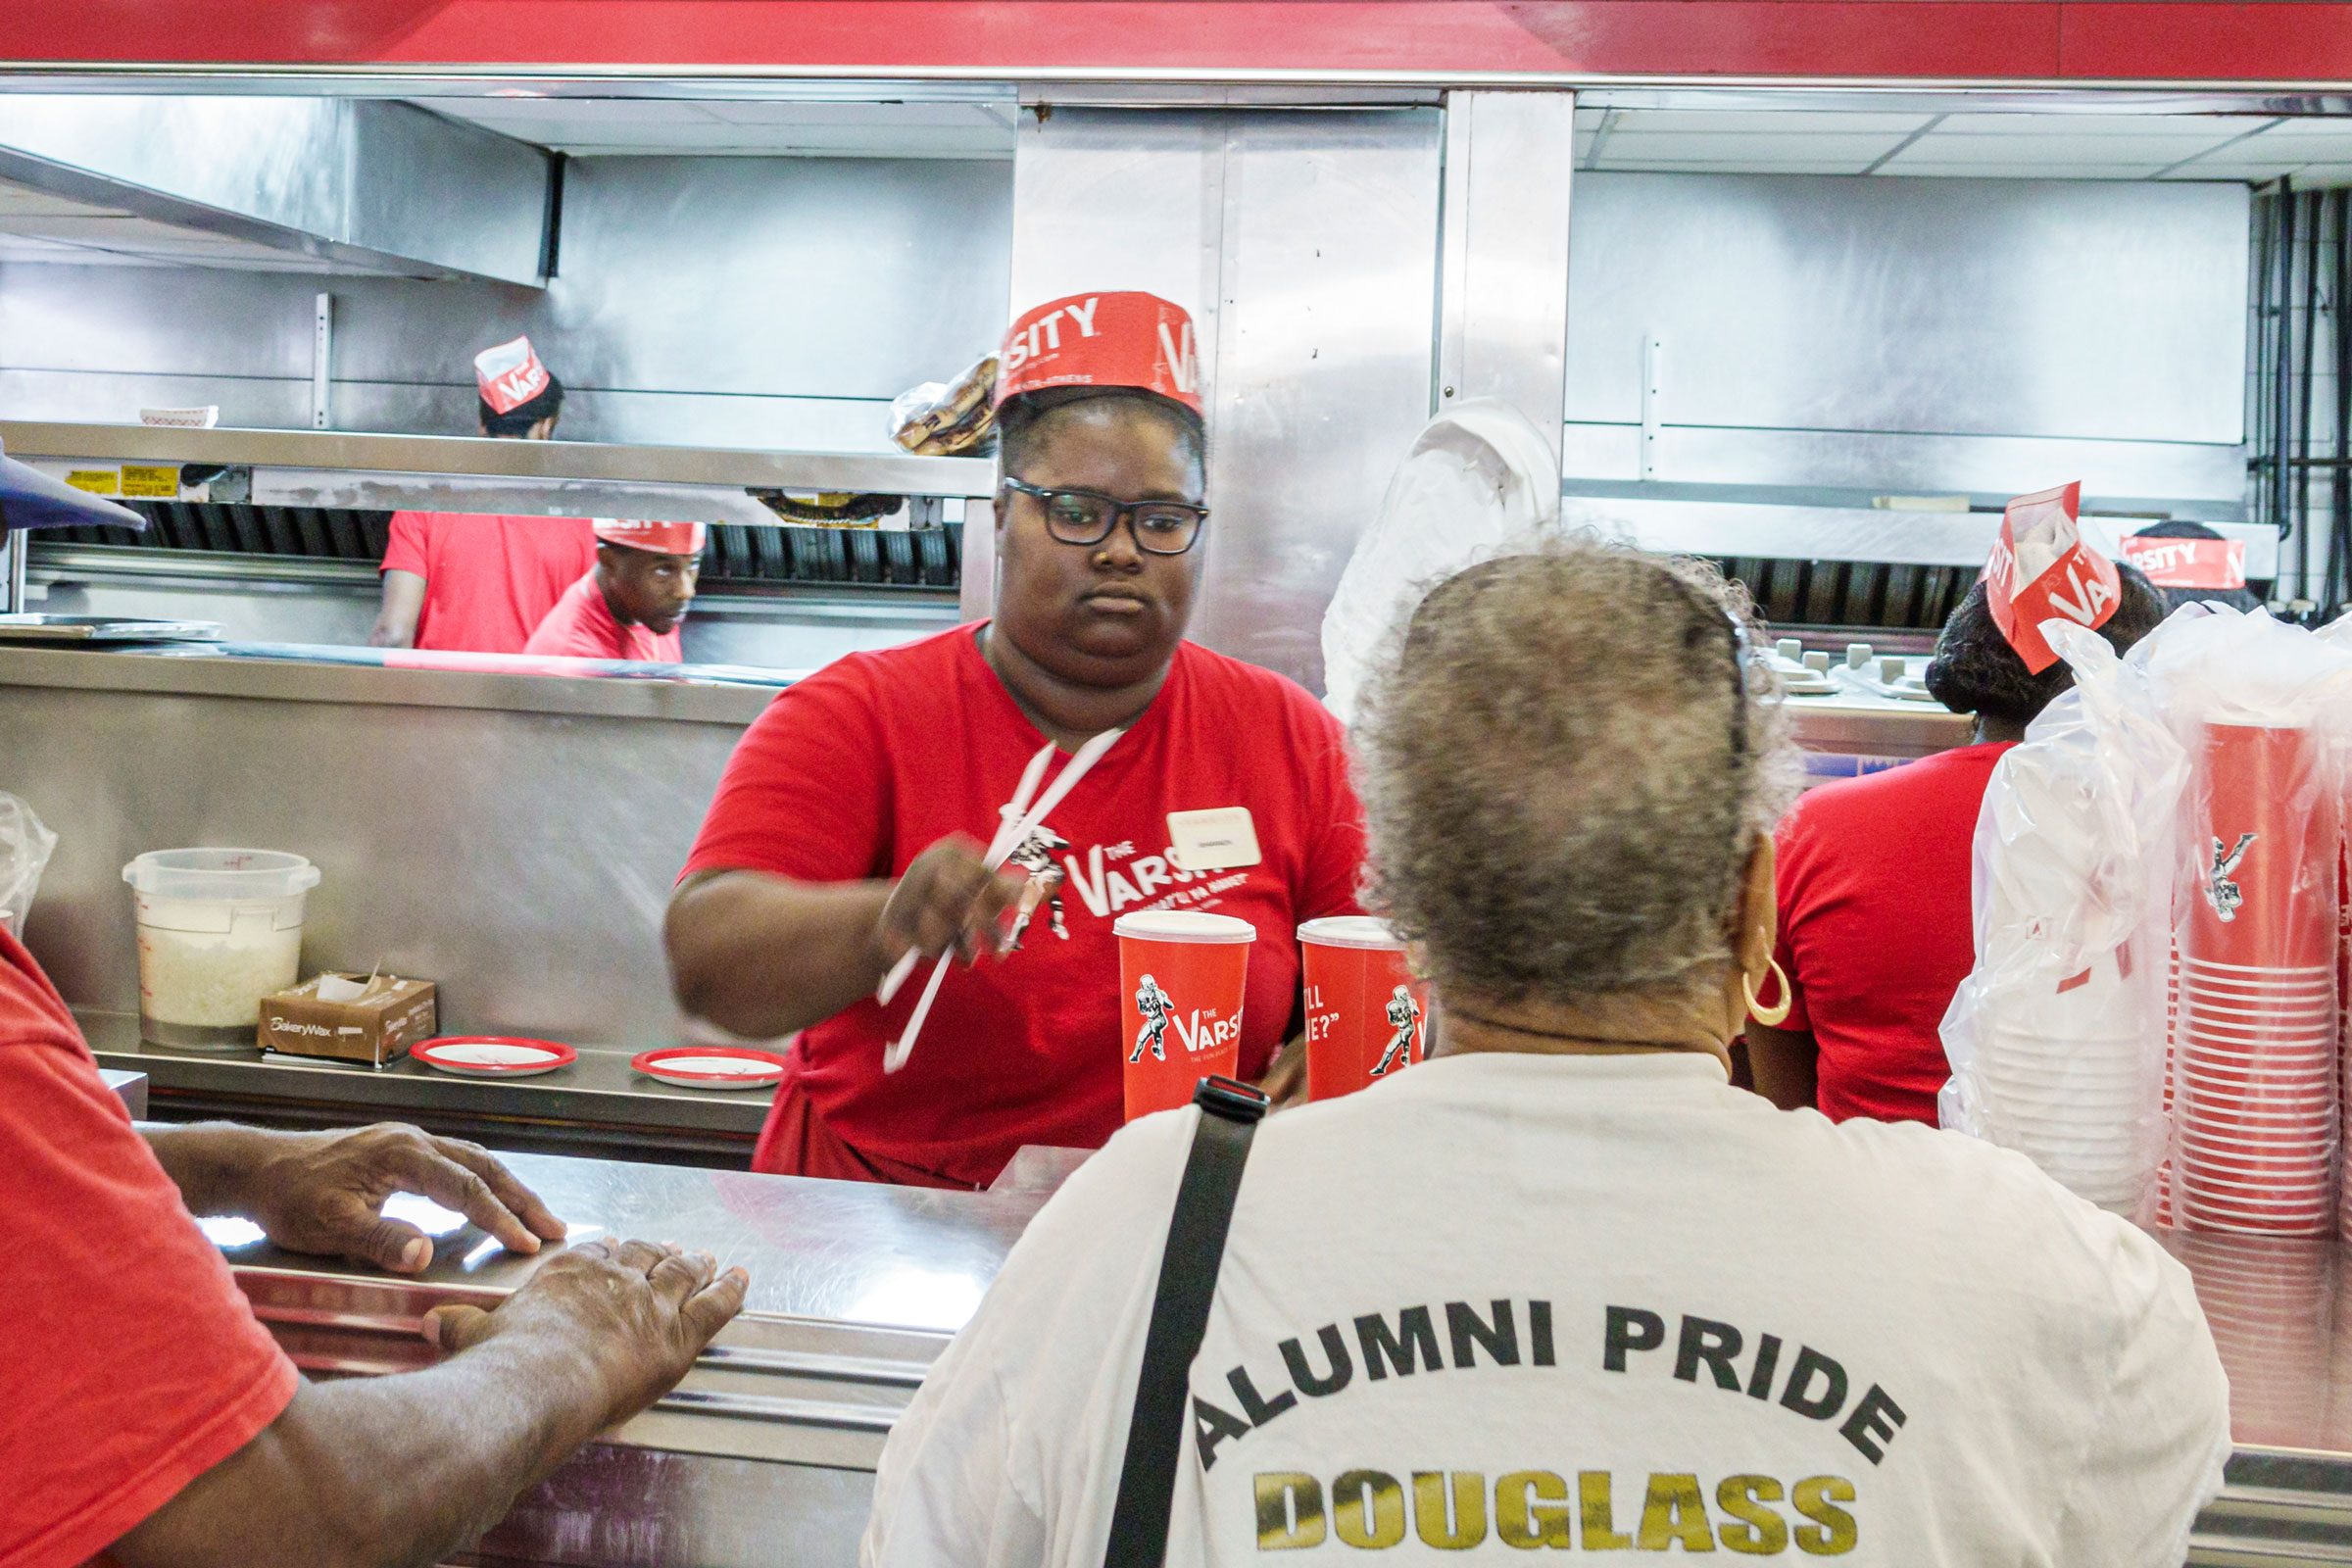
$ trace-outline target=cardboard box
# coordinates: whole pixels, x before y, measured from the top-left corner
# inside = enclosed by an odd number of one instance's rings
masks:
[[[327,1001],[318,996],[320,982],[330,977],[354,984],[368,984],[367,976],[326,973],[262,999],[258,1036],[261,1049],[281,1054],[351,1061],[379,1068],[406,1054],[412,1047],[433,1037],[437,1027],[436,988],[432,982],[380,975],[353,1001]]]

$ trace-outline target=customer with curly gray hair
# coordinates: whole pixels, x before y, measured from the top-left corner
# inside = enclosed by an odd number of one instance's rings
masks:
[[[1397,1549],[1400,1562],[1481,1547],[1799,1554],[1917,1568],[2000,1562],[2173,1568],[2227,1451],[2226,1385],[2185,1273],[2141,1233],[2071,1197],[2019,1158],[1951,1133],[1785,1113],[1729,1083],[1728,1053],[1774,945],[1771,820],[1790,777],[1789,755],[1740,594],[1706,568],[1576,537],[1479,564],[1440,584],[1417,606],[1354,735],[1375,848],[1375,898],[1409,937],[1441,1021],[1431,1058],[1360,1092],[1270,1118],[1248,1156],[1190,1389],[1165,1561],[1234,1564],[1296,1548]],[[1190,1107],[1129,1125],[1044,1207],[888,1441],[862,1558],[867,1565],[1102,1564],[1170,1214],[1200,1113]]]

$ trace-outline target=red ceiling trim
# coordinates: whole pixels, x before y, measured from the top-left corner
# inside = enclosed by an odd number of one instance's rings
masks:
[[[1926,79],[2352,82],[2352,6],[2322,0],[2237,4],[2169,0],[16,0],[0,9],[0,59],[22,63],[248,65],[332,69],[427,67],[822,71],[829,73],[1281,73]]]

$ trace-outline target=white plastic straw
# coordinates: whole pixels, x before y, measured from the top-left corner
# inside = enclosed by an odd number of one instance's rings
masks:
[[[1011,801],[1001,809],[998,831],[990,846],[985,863],[993,870],[1011,850],[1004,842],[1014,821],[1026,811],[1042,778],[1044,768],[1057,748],[1050,740],[1027,763]],[[910,974],[919,956],[919,949],[909,947],[885,977],[876,994],[877,1004],[888,1006]]]
[[[1002,827],[984,864],[992,874],[1020,843],[1024,842],[1124,732],[1116,729],[1099,733],[1082,746],[1034,807],[1013,821],[1007,808],[1007,822]],[[885,1073],[895,1073],[905,1064],[953,958],[952,951],[940,957],[900,1038],[885,1050]],[[1042,760],[1032,759],[1031,773],[1042,767]],[[1054,748],[1050,744],[1041,756],[1050,755]],[[1025,773],[1024,786],[1034,781]]]

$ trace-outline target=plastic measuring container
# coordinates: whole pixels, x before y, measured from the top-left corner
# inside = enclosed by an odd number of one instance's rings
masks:
[[[203,1048],[255,1048],[261,999],[297,982],[307,893],[320,881],[319,870],[302,856],[266,850],[200,848],[143,853],[122,869],[133,891],[139,966],[141,1035],[147,1041],[170,1046]]]

